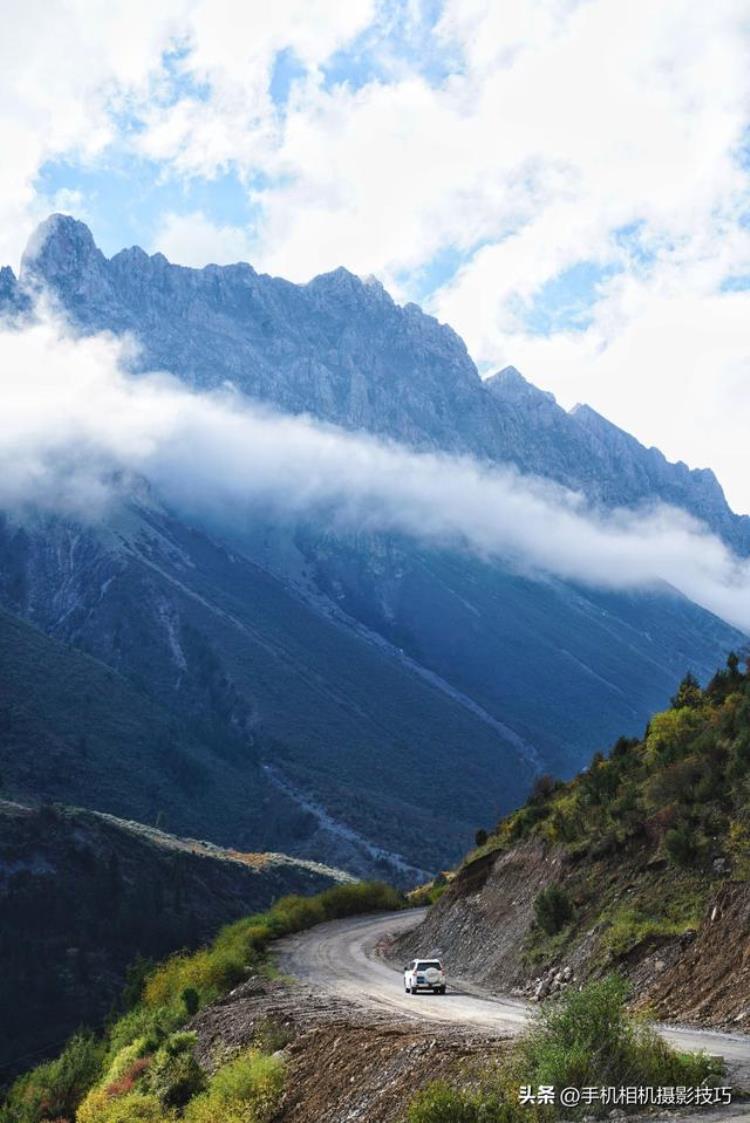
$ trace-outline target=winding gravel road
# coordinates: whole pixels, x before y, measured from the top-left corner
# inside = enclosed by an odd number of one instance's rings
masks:
[[[377,954],[376,947],[388,937],[415,927],[424,917],[426,909],[414,909],[398,913],[377,914],[326,923],[278,942],[276,949],[280,969],[317,989],[362,1007],[416,1021],[429,1021],[506,1035],[517,1034],[526,1025],[533,1008],[522,1000],[492,994],[462,980],[450,978],[450,964],[446,963],[449,987],[445,996],[424,993],[414,996],[405,993],[398,965],[391,965]],[[659,1030],[667,1040],[682,1050],[706,1052],[723,1056],[728,1065],[732,1081],[736,1087],[750,1088],[750,1036],[661,1025]],[[732,1114],[731,1119],[750,1119],[747,1109],[739,1108],[740,1114]],[[425,948],[425,955],[435,954],[434,949]]]

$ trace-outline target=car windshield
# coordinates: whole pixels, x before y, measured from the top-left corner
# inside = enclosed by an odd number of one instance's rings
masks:
[[[416,970],[420,971],[424,971],[432,968],[437,970],[441,970],[441,966],[440,962],[436,961],[419,961]]]

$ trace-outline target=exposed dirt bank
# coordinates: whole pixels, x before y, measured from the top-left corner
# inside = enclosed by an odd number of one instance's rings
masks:
[[[618,969],[632,980],[638,1007],[647,1007],[661,1020],[750,1033],[750,884],[718,876],[697,879],[638,853],[576,862],[562,850],[528,842],[509,851],[485,854],[463,868],[419,928],[401,937],[393,956],[407,960],[413,954],[443,954],[455,973],[493,991],[530,998],[566,981],[575,983]],[[554,884],[562,888],[571,902],[572,920],[554,937],[547,937],[535,923],[534,903],[540,891]]]

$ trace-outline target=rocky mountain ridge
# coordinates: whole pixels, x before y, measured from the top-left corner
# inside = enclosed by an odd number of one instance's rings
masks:
[[[41,287],[52,294],[80,329],[133,333],[140,345],[140,369],[168,369],[195,387],[212,388],[230,380],[244,393],[290,412],[305,412],[329,422],[399,440],[413,446],[470,454],[493,461],[506,462],[581,491],[607,506],[668,502],[699,518],[742,554],[750,553],[750,518],[732,513],[713,472],[670,463],[657,449],[648,449],[585,405],[566,413],[549,393],[535,389],[512,366],[483,382],[460,337],[413,304],[398,306],[376,280],[362,281],[342,267],[302,285],[258,273],[248,264],[193,269],[171,264],[160,252],[151,256],[135,246],[106,259],[85,224],[65,215],[53,215],[35,231],[23,259],[18,284],[7,269],[0,287],[0,304],[21,301]]]

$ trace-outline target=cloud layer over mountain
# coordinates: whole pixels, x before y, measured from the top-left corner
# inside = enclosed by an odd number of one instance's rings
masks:
[[[260,511],[278,518],[312,517],[337,528],[399,532],[433,543],[499,558],[523,569],[606,587],[625,588],[666,582],[738,626],[750,630],[750,564],[738,560],[700,524],[670,507],[602,514],[590,510],[581,496],[511,470],[492,468],[470,458],[421,453],[297,417],[277,415],[250,404],[229,386],[219,395],[194,394],[166,374],[132,376],[127,373],[128,343],[104,335],[81,339],[47,315],[31,328],[0,330],[0,414],[0,505],[15,510],[31,505],[87,519],[104,518],[111,503],[138,477],[147,477],[163,500],[196,520],[241,531],[244,521]]]

